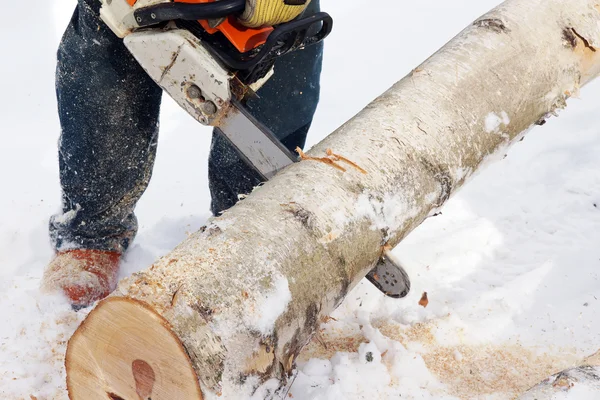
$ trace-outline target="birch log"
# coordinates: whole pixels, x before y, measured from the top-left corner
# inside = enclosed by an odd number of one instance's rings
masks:
[[[66,357],[68,391],[71,399],[199,399],[218,394],[225,399],[270,397],[289,378],[295,359],[318,326],[321,317],[328,315],[377,262],[384,245],[394,246],[448,199],[490,156],[501,153],[533,125],[542,123],[600,71],[600,0],[509,0],[471,24],[449,43],[315,147],[309,155],[323,158],[329,149],[357,163],[366,173],[342,161],[337,162],[345,172],[330,163],[308,160],[290,166],[223,215],[215,219],[145,271],[122,281],[113,296],[97,305],[70,340]]]

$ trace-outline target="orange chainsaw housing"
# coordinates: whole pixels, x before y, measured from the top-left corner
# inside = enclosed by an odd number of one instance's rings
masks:
[[[247,52],[265,43],[269,35],[273,31],[272,27],[257,28],[259,29],[245,27],[238,22],[234,16],[229,16],[228,18],[215,28],[211,28],[206,20],[198,21],[209,34],[213,34],[219,31],[223,33],[226,38],[235,46],[237,50],[243,53]],[[214,0],[174,0],[174,2],[191,3],[206,3],[216,1]]]
[[[198,21],[209,34],[213,34],[220,31],[234,46],[240,53],[245,53],[265,43],[269,35],[273,31],[273,27],[255,28],[249,28],[245,27],[238,22],[234,16],[229,16],[227,19],[215,28],[211,28],[206,20],[202,20]],[[216,0],[174,0],[174,2],[187,3],[192,3],[192,4],[212,2]],[[132,6],[138,1],[136,0],[127,0],[128,4]]]

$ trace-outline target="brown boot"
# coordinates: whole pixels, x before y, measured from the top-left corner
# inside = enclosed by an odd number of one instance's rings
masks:
[[[116,252],[96,250],[78,249],[58,252],[55,258],[51,261],[44,274],[42,282],[42,290],[62,290],[69,299],[74,308],[83,308],[109,295],[116,287],[119,265],[121,254]]]

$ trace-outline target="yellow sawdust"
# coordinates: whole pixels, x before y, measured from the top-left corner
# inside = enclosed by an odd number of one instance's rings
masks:
[[[597,352],[587,357],[583,360],[582,365],[600,366],[600,351],[597,351]]]
[[[312,358],[329,359],[334,356],[337,352],[357,352],[360,345],[369,341],[361,334],[347,335],[349,334],[341,330],[328,333],[321,332],[313,337],[312,341],[303,349],[298,358],[298,361],[303,362],[307,361]]]
[[[420,344],[410,349],[423,348],[416,351],[424,360],[430,372],[446,385],[445,393],[463,399],[471,399],[493,394],[501,394],[503,398],[514,398],[547,377],[577,363],[577,359],[574,349],[555,349],[551,352],[540,352],[516,342],[507,342],[483,345],[471,345],[443,346],[438,343],[433,333],[436,326],[435,322],[415,324],[407,328],[390,321],[383,321],[373,325],[385,336],[401,343],[405,346],[412,344]],[[361,344],[369,341],[360,334],[344,332],[343,329],[329,329],[326,331],[322,330],[303,351],[298,360],[305,361],[311,358],[320,358],[329,359],[337,352],[356,352]]]

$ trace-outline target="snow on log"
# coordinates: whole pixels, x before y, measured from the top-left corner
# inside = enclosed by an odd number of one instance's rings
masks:
[[[71,399],[200,399],[220,394],[222,399],[267,398],[287,383],[297,355],[308,342],[321,321],[370,270],[381,255],[383,246],[394,246],[452,195],[486,160],[503,155],[507,147],[535,124],[541,124],[600,71],[600,8],[598,0],[509,0],[478,20],[309,152],[309,156],[328,159],[309,159],[290,166],[224,214],[193,235],[146,270],[122,281],[113,296],[97,305],[70,340],[66,356],[67,384]],[[328,153],[328,149],[354,162],[356,167]]]

